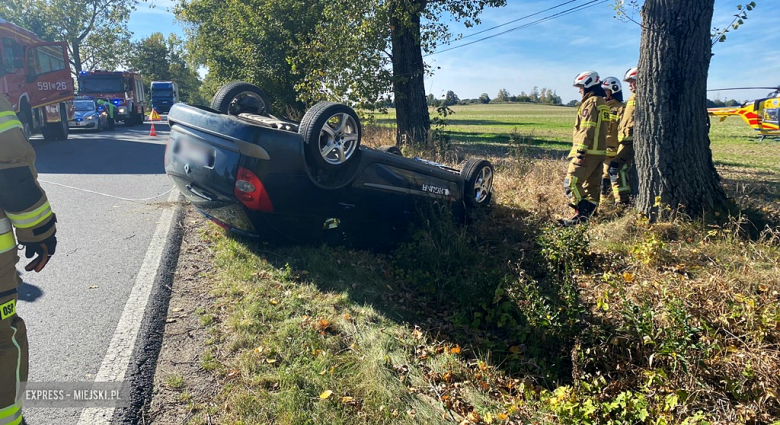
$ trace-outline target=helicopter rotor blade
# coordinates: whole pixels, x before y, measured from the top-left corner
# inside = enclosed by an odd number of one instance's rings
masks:
[[[740,90],[776,90],[780,91],[780,86],[770,87],[766,86],[768,87],[745,87],[731,88],[711,89],[706,90],[708,91],[719,91]]]

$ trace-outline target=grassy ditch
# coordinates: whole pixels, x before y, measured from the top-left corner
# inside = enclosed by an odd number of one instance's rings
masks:
[[[497,165],[495,209],[469,227],[459,227],[448,220],[446,211],[431,208],[405,241],[388,252],[376,253],[323,246],[278,248],[228,237],[211,225],[201,235],[214,263],[207,280],[215,303],[201,312],[201,325],[209,329],[210,338],[200,357],[201,368],[211,371],[220,385],[212,400],[190,404],[191,423],[295,424],[350,423],[603,423],[694,424],[717,423],[780,424],[780,219],[778,172],[769,164],[748,164],[716,149],[733,144],[713,141],[713,150],[738,165],[721,166],[729,193],[742,205],[762,212],[770,225],[757,229],[738,217],[719,227],[677,218],[652,224],[630,212],[605,206],[592,225],[563,230],[552,225],[556,216],[568,214],[560,185],[566,165],[554,155],[529,155],[522,143],[506,143],[507,154],[493,160]],[[370,142],[377,145],[393,139],[376,129]],[[172,377],[169,386],[187,385]]]

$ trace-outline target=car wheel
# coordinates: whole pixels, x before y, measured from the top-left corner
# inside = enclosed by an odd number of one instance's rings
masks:
[[[241,113],[247,113],[266,116],[269,114],[269,103],[267,95],[258,87],[252,84],[245,82],[233,82],[225,85],[218,90],[211,102],[211,108],[220,111],[220,113],[231,115],[238,115]]]
[[[25,135],[28,139],[32,136],[32,113],[30,109],[26,107],[26,103],[23,103],[21,108],[19,114],[17,114],[19,119],[22,124],[23,128],[22,128]]]
[[[67,116],[65,112],[64,105],[60,106],[60,121],[58,122],[46,124],[42,130],[42,134],[45,141],[68,140],[69,128],[67,121]]]
[[[307,152],[318,167],[325,169],[335,169],[343,166],[350,162],[357,152],[361,141],[361,128],[359,118],[352,108],[342,104],[327,102],[320,102],[306,112],[299,127],[299,134],[303,137]]]
[[[383,145],[378,148],[379,151],[395,155],[402,156],[403,156],[401,149],[394,145]]]
[[[464,198],[468,206],[473,207],[483,207],[489,204],[492,197],[492,188],[494,173],[493,167],[489,161],[482,159],[470,159],[465,164],[461,171],[461,175],[465,181],[465,189]]]

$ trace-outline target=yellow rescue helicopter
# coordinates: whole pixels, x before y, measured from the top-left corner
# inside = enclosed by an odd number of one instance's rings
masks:
[[[712,116],[719,117],[721,122],[730,116],[740,116],[745,123],[746,123],[758,133],[762,141],[768,136],[780,136],[780,87],[747,87],[745,88],[731,88],[712,90],[708,91],[742,90],[753,89],[769,89],[773,90],[766,97],[746,102],[740,106],[736,107],[728,107],[708,108],[708,114]]]

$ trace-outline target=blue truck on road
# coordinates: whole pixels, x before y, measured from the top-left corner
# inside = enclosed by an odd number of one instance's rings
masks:
[[[152,107],[156,112],[164,114],[169,112],[172,106],[179,101],[178,85],[172,81],[153,81],[151,84],[151,89],[150,94]]]

